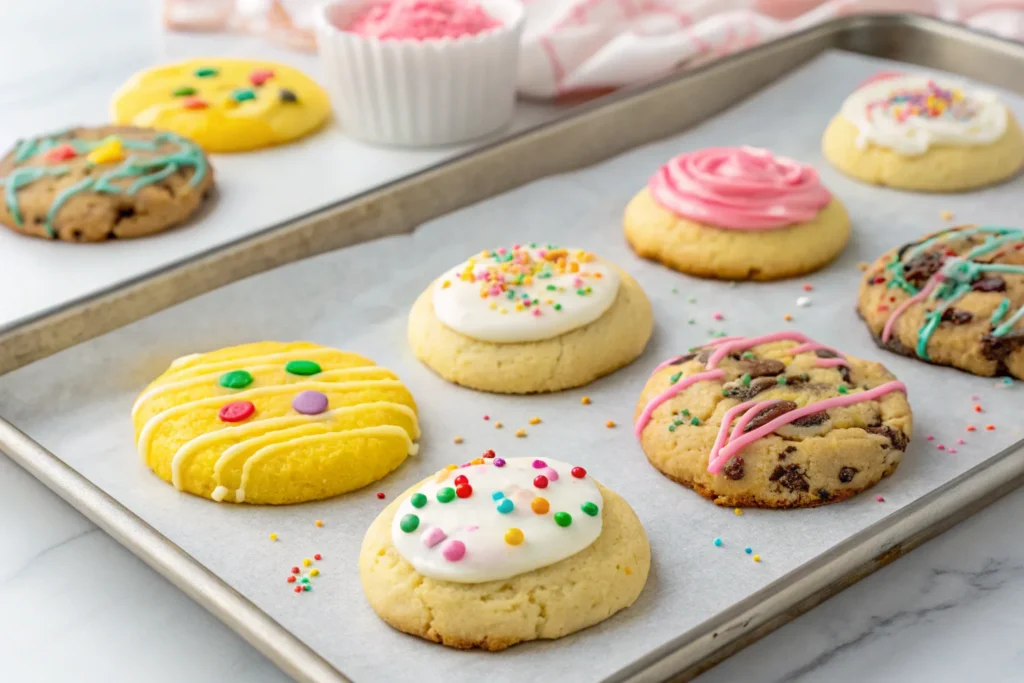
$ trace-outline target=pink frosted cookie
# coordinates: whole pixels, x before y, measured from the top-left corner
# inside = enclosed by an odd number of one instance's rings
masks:
[[[637,404],[635,431],[650,462],[665,475],[721,505],[785,508],[814,506],[846,499],[895,471],[911,437],[912,417],[904,386],[881,365],[851,357],[795,332],[781,332],[757,337],[722,337],[659,365],[645,387]]]
[[[822,185],[814,168],[755,147],[711,148],[681,154],[662,166],[627,206],[624,219],[625,235],[636,252],[680,271],[699,276],[738,280],[747,279],[769,280],[799,275],[818,269],[837,257],[849,238],[849,218],[842,204]]]
[[[412,40],[453,39],[471,36],[501,25],[500,21],[493,17],[479,4],[462,0],[386,0],[368,6],[347,26],[339,27],[353,33],[382,40]]]

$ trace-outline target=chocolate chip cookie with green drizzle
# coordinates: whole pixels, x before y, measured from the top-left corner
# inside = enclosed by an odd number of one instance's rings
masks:
[[[213,173],[206,155],[194,142],[175,133],[126,126],[105,126],[94,128],[77,128],[46,136],[19,141],[0,161],[0,223],[22,234],[78,242],[90,242],[150,235],[182,223],[198,210],[213,186]]]
[[[901,247],[881,257],[867,272],[861,286],[858,311],[881,346],[893,351],[940,365],[949,365],[979,375],[1024,378],[1024,228],[966,225],[947,229]]]

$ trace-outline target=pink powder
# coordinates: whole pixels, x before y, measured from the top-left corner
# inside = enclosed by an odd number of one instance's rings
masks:
[[[480,6],[466,0],[385,0],[363,10],[345,30],[360,35],[384,40],[395,39],[427,40],[471,36],[501,25],[501,22],[491,16]]]

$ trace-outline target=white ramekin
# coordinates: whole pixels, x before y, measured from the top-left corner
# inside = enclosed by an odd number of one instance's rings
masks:
[[[347,133],[362,140],[379,144],[416,147],[444,145],[479,138],[510,123],[515,103],[519,44],[525,14],[519,0],[478,0],[479,4],[502,25],[474,35],[455,39],[415,40],[384,40],[356,35],[335,27],[348,25],[356,14],[374,0],[334,0],[321,5],[315,14],[318,49],[335,111]]]

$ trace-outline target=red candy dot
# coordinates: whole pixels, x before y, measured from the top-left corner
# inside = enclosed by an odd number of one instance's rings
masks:
[[[299,567],[296,566],[291,568],[291,572],[294,574],[298,574],[301,572],[300,571]]]
[[[534,486],[538,488],[546,488],[549,482],[547,477],[543,475],[538,475],[533,481]]]
[[[302,586],[296,586],[294,589],[295,594],[296,593],[300,593],[304,591],[303,590]]]
[[[291,575],[287,577],[287,582],[289,583],[293,583],[296,581],[296,577],[293,575]]]
[[[204,109],[208,107],[208,103],[200,98],[194,97],[188,97],[183,100],[182,105],[185,109],[197,110],[198,109]]]
[[[320,555],[319,553],[314,555],[314,559],[318,561],[322,559],[321,553]]]
[[[65,143],[57,146],[46,153],[45,158],[48,161],[64,161],[76,157],[77,153],[73,147],[69,144]]]
[[[220,410],[218,416],[221,421],[231,423],[244,421],[252,415],[255,411],[255,407],[250,401],[243,401],[239,402],[235,402],[224,405]]]
[[[495,451],[492,449],[490,449],[483,453],[482,457],[486,459],[493,458],[495,458]]]
[[[456,495],[460,498],[464,499],[470,497],[473,491],[472,486],[467,483],[466,484],[456,485]]]
[[[273,70],[265,69],[259,69],[251,71],[249,79],[252,84],[256,86],[261,86],[268,80],[274,76]]]
[[[385,494],[382,492],[378,492],[376,495],[378,499],[383,499],[385,498]]]
[[[468,485],[468,478],[464,475],[460,475],[454,478],[454,483],[456,487],[462,485]]]
[[[587,473],[583,467],[576,466],[571,469],[571,473],[574,478],[580,479],[585,477]]]

